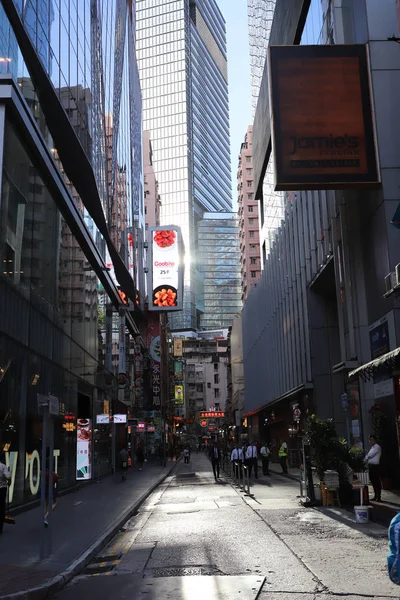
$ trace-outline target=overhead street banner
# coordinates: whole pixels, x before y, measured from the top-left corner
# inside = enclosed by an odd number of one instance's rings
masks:
[[[379,183],[374,126],[371,105],[369,71],[366,45],[335,45],[301,46],[270,46],[269,59],[271,87],[272,128],[276,181],[274,190],[340,189],[376,187]]]

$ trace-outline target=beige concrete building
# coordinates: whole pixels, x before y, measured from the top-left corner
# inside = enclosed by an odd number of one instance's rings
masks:
[[[237,177],[238,203],[238,212],[240,231],[240,251],[241,273],[242,301],[245,302],[251,288],[256,285],[260,277],[261,271],[260,248],[259,223],[258,203],[255,199],[253,184],[252,141],[252,126],[249,126],[240,150]]]

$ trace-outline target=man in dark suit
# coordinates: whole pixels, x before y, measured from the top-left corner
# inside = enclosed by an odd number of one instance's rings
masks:
[[[219,449],[215,443],[211,445],[211,446],[208,454],[211,461],[214,475],[216,482],[220,475],[220,462],[221,454]]]

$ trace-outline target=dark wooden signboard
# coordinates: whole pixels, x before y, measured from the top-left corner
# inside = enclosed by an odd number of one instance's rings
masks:
[[[270,64],[273,134],[276,180],[275,190],[334,189],[376,187],[379,183],[371,105],[366,45],[332,45],[328,46],[270,46]]]

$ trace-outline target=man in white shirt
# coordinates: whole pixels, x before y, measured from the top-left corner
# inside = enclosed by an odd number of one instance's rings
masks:
[[[380,470],[379,466],[382,452],[382,450],[375,437],[372,434],[369,438],[369,440],[371,447],[365,458],[365,462],[368,464],[369,472],[369,477],[373,487],[374,491],[374,497],[371,501],[381,502],[381,491]]]
[[[0,453],[0,534],[2,534],[5,515],[6,501],[7,488],[11,477],[10,469],[6,466],[5,461],[4,453]]]
[[[261,447],[260,452],[262,462],[263,472],[264,475],[270,475],[269,468],[269,463],[271,451],[268,444],[266,443]]]
[[[237,463],[237,465],[235,465],[235,469],[236,477],[238,478],[241,471],[242,466],[244,459],[244,457],[243,450],[236,444],[234,449],[232,450],[231,457],[231,462],[233,463]]]
[[[246,453],[246,457],[249,470],[249,477],[251,477],[252,469],[254,466],[254,470],[255,478],[258,479],[258,455],[257,448],[254,442],[252,442],[248,447]]]

